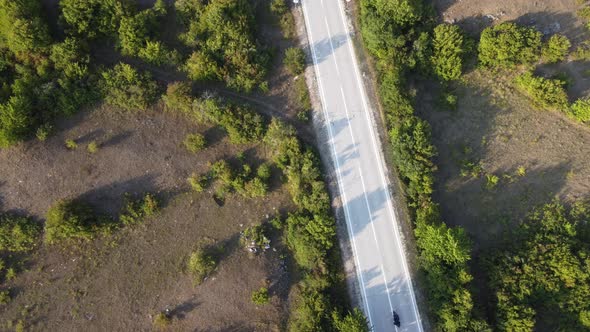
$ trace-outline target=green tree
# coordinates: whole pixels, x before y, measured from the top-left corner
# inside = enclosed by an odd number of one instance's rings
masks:
[[[549,39],[542,49],[542,56],[544,60],[548,63],[555,63],[561,61],[565,59],[571,46],[571,43],[567,37],[559,34],[553,34]]]
[[[567,209],[557,201],[535,209],[515,231],[507,249],[492,255],[487,264],[490,272],[490,286],[496,297],[497,302],[496,319],[500,331],[532,331],[538,326],[543,326],[551,330],[560,329],[571,331],[584,331],[590,327],[584,318],[590,306],[590,271],[588,267],[589,248],[587,244],[588,238],[578,231],[578,226],[583,224],[589,215],[579,216],[571,209]]]
[[[541,33],[531,28],[523,27],[516,24],[506,22],[484,29],[480,37],[479,52],[479,60],[482,65],[489,67],[499,67],[510,68],[520,64],[531,64],[539,60],[541,45]]]
[[[101,89],[103,93],[106,103],[119,107],[126,110],[144,110],[150,106],[156,99],[157,95],[157,86],[156,82],[152,81],[149,74],[139,72],[129,65],[124,63],[119,63],[109,70],[102,73]]]
[[[122,17],[129,16],[130,9],[123,1],[117,0],[60,0],[60,5],[64,20],[72,29],[77,34],[84,38],[94,38],[104,36],[116,37]]]
[[[446,81],[455,80],[459,78],[462,72],[462,58],[464,51],[464,43],[463,36],[459,27],[455,25],[445,24],[440,24],[434,30],[433,49],[433,55],[431,59],[435,73],[442,79]]]
[[[4,46],[17,55],[31,55],[47,47],[51,41],[46,23],[41,18],[41,5],[39,1],[33,0],[0,0],[0,46]]]

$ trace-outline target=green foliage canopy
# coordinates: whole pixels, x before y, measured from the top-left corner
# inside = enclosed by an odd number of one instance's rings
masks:
[[[150,106],[157,99],[157,86],[156,82],[151,80],[149,74],[145,73],[141,73],[129,65],[124,63],[119,63],[112,68],[102,73],[101,89],[103,93],[106,103],[119,107],[125,110],[144,110]]]
[[[434,30],[434,36],[433,43],[434,51],[431,59],[434,71],[440,78],[446,81],[455,80],[459,78],[462,72],[462,67],[464,48],[464,43],[463,36],[459,27],[455,25],[445,24],[440,24]]]
[[[482,65],[489,67],[497,67],[510,68],[520,64],[531,64],[539,60],[541,47],[541,33],[532,28],[523,27],[513,23],[506,22],[484,29],[480,37],[479,52],[479,60]]]

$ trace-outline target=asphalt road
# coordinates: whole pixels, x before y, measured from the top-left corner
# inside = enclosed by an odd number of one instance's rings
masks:
[[[353,251],[362,298],[364,311],[374,331],[422,331],[422,326],[406,262],[397,222],[387,184],[387,179],[379,139],[374,128],[375,124],[357,65],[344,11],[344,0],[302,0],[302,6],[316,74],[329,140],[319,144],[329,144],[333,154],[332,158],[337,175],[340,193]],[[394,327],[392,314],[394,310],[400,315],[401,328]]]

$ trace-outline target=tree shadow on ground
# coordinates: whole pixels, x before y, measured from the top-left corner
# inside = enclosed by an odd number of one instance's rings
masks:
[[[438,169],[435,175],[435,191],[433,195],[435,202],[439,203],[443,220],[449,225],[463,227],[473,240],[473,259],[470,264],[474,279],[473,284],[475,301],[488,314],[488,320],[492,321],[493,313],[489,303],[493,302],[493,294],[486,283],[487,273],[481,266],[481,257],[501,248],[505,240],[522,219],[535,207],[546,203],[558,197],[563,198],[563,190],[568,182],[568,177],[572,169],[572,161],[567,159],[556,160],[547,158],[536,138],[524,125],[534,126],[535,122],[525,120],[517,124],[519,117],[534,117],[535,110],[530,109],[531,115],[520,114],[514,115],[516,111],[511,104],[489,88],[469,83],[456,87],[459,103],[456,111],[441,111],[437,101],[441,90],[437,83],[417,80],[412,83],[417,87],[416,108],[418,115],[428,121],[432,128],[432,141],[438,152],[435,161]]]

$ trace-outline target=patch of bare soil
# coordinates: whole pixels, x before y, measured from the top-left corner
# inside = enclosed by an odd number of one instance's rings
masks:
[[[94,111],[84,112],[61,122],[56,128],[56,134],[45,142],[29,141],[12,148],[0,150],[0,199],[2,210],[19,210],[41,219],[50,205],[58,199],[81,196],[105,211],[114,214],[121,205],[121,196],[126,193],[156,192],[177,193],[188,188],[186,178],[192,172],[204,172],[207,168],[207,163],[236,153],[238,149],[232,146],[218,129],[196,125],[185,118],[156,109],[138,113],[122,113],[105,107]],[[202,133],[208,142],[208,148],[198,154],[188,153],[182,143],[188,133]],[[66,149],[65,139],[72,139],[79,145],[75,150]],[[98,144],[98,151],[92,154],[87,151],[88,144],[94,141]]]
[[[143,225],[119,231],[109,238],[95,241],[77,250],[65,250],[42,246],[26,265],[28,270],[7,283],[14,298],[8,305],[0,307],[0,319],[4,329],[22,319],[28,330],[45,331],[147,331],[152,329],[152,316],[168,308],[174,318],[169,330],[226,331],[277,331],[287,316],[286,298],[291,284],[279,256],[281,249],[252,257],[239,245],[239,234],[245,227],[291,208],[289,195],[275,179],[271,195],[259,200],[247,200],[236,195],[226,198],[224,206],[217,206],[210,193],[197,194],[188,192],[187,177],[193,172],[204,173],[211,162],[243,153],[250,164],[265,159],[265,151],[256,145],[234,147],[218,129],[199,126],[182,117],[156,109],[135,113],[121,113],[105,107],[63,121],[58,125],[57,134],[44,142],[30,141],[0,152],[2,209],[30,214],[41,220],[51,204],[64,197],[81,197],[98,207],[100,211],[116,215],[126,193],[157,192],[164,200],[164,210]],[[196,288],[191,279],[184,271],[188,254],[199,246],[221,245],[220,265],[209,279]],[[190,154],[182,145],[185,134],[198,132],[204,134],[209,146],[198,154]],[[250,292],[268,284],[272,298],[271,304],[258,308],[250,300]],[[95,140],[100,146],[96,153],[87,152],[87,144]],[[78,149],[68,150],[63,142],[67,139],[75,139]],[[275,249],[280,241],[273,239]]]

